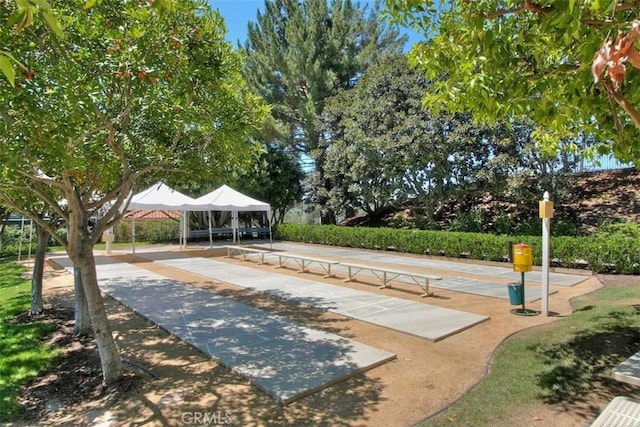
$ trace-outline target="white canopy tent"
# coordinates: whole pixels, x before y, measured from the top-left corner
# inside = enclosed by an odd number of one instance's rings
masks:
[[[209,211],[209,231],[210,245],[212,245],[211,218],[211,211],[226,211],[231,212],[233,241],[239,243],[238,222],[238,212],[266,212],[269,228],[270,243],[272,241],[272,233],[270,219],[270,204],[252,198],[241,193],[226,185],[223,185],[215,190],[196,199],[187,196],[161,183],[157,183],[132,197],[127,209],[131,211],[140,210],[177,210],[183,212],[180,229],[180,245],[186,246],[186,240],[189,234],[188,229],[188,222],[186,216],[186,211]],[[132,216],[132,237],[133,251],[135,254],[135,216]]]
[[[179,192],[160,182],[158,182],[150,187],[132,196],[132,197],[126,210],[132,211],[141,210],[163,210],[170,209],[184,212],[181,218],[179,238],[180,246],[186,245],[186,237],[185,230],[187,226],[186,212],[192,209],[189,207],[194,203],[194,199]],[[135,255],[135,215],[132,215],[132,250]]]
[[[227,211],[231,212],[232,220],[232,227],[233,243],[239,242],[238,223],[238,212],[266,212],[269,228],[269,232],[270,242],[272,242],[272,235],[271,224],[269,216],[271,209],[269,203],[263,202],[252,198],[226,185],[222,186],[196,199],[190,207],[190,210],[197,211],[209,211],[210,246],[212,245],[211,222],[211,211]]]
[[[190,206],[194,203],[194,199],[179,192],[162,183],[157,183],[143,191],[132,196],[131,200],[128,206],[127,210],[161,210],[165,209],[185,211],[190,210]]]

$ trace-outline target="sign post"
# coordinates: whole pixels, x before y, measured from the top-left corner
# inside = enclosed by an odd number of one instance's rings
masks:
[[[542,220],[542,316],[549,316],[548,306],[549,294],[549,277],[550,255],[550,237],[551,219],[554,214],[553,202],[549,198],[549,193],[545,192],[543,196],[543,200],[539,202],[539,215]]]

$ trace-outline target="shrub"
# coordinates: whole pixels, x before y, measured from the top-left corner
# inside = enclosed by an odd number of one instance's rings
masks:
[[[638,239],[640,238],[640,225],[635,222],[612,222],[608,221],[601,224],[597,229],[595,233],[597,235],[605,238],[611,236],[626,237]]]
[[[510,215],[506,214],[499,214],[494,217],[494,226],[496,234],[503,235],[509,234],[513,231],[514,221]]]
[[[8,226],[4,228],[2,235],[0,235],[0,257],[12,256],[16,256],[20,253],[26,255],[29,251],[29,241],[31,235],[31,253],[35,251],[37,244],[37,240],[35,227],[31,227],[27,224],[24,228],[17,226]]]
[[[451,231],[472,232],[481,232],[483,229],[484,220],[484,216],[482,210],[474,208],[468,213],[459,213],[456,217],[451,223],[449,228]]]
[[[161,220],[157,220],[147,221],[144,228],[146,236],[146,241],[153,243],[168,242],[178,238],[179,230],[179,222],[169,219],[165,219]]]
[[[542,254],[541,237],[520,235],[516,236],[429,230],[411,230],[384,228],[351,227],[293,224],[279,224],[275,231],[276,238],[284,240],[326,244],[347,247],[356,247],[386,250],[391,247],[396,251],[421,254],[427,252],[433,255],[441,254],[450,257],[460,257],[462,253],[473,259],[483,259],[502,262],[507,254],[507,242],[531,244],[535,265],[541,265]],[[624,232],[619,231],[614,234],[576,237],[566,236],[553,238],[551,242],[551,259],[557,258],[561,267],[575,267],[578,260],[585,260],[588,264],[588,268],[596,272],[609,271],[614,268],[616,273],[629,274],[637,274],[640,269],[640,239],[629,237],[626,227]]]
[[[135,236],[137,241],[142,241],[154,243],[168,242],[178,238],[179,228],[179,222],[171,219],[156,219],[152,220],[138,221],[135,224]],[[120,221],[116,228],[116,241],[122,242],[131,241],[131,221]]]

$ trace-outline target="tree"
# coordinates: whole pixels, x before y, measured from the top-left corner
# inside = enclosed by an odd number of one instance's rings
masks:
[[[62,221],[52,209],[48,208],[39,198],[34,196],[31,192],[18,188],[6,189],[0,193],[0,201],[4,201],[8,204],[19,205],[20,209],[15,209],[18,213],[31,218],[38,217],[41,221],[48,224],[47,228],[40,226],[38,222],[35,223],[36,239],[37,244],[34,256],[34,260],[31,283],[31,303],[30,314],[33,315],[42,313],[44,305],[43,300],[43,281],[46,253],[49,242],[50,232],[57,230],[63,223]],[[48,195],[52,196],[54,192],[48,191]]]
[[[454,192],[463,189],[469,192],[475,186],[478,171],[482,169],[495,149],[492,143],[492,128],[473,126],[467,114],[452,114],[432,115],[422,108],[421,97],[433,86],[410,66],[404,55],[392,55],[384,59],[357,82],[356,86],[329,99],[323,114],[321,127],[324,139],[330,141],[325,166],[325,176],[331,183],[327,196],[334,208],[350,206],[376,216],[409,200],[434,206],[438,206]]]
[[[240,74],[241,58],[224,39],[223,19],[202,1],[165,1],[161,16],[154,7],[127,6],[116,0],[103,0],[84,11],[60,2],[54,6],[64,17],[65,40],[53,41],[47,27],[35,22],[17,38],[3,32],[0,39],[9,50],[19,54],[29,72],[22,75],[14,89],[8,84],[0,85],[0,193],[5,203],[17,212],[30,215],[28,208],[14,195],[28,193],[51,207],[68,226],[68,238],[64,241],[41,217],[31,216],[37,224],[57,239],[80,272],[82,285],[106,383],[118,382],[122,373],[121,362],[112,336],[98,285],[92,249],[104,230],[114,225],[121,217],[122,208],[140,183],[170,177],[183,182],[203,181],[231,164],[247,162],[253,149],[247,137],[262,120],[265,110],[247,88]],[[0,18],[13,12],[9,9],[0,9]]]
[[[5,222],[9,217],[11,213],[11,209],[3,205],[0,200],[0,242],[2,242],[2,238],[4,234],[5,226]]]
[[[263,150],[256,157],[249,170],[242,175],[239,181],[240,189],[263,201],[268,202],[271,206],[273,224],[282,223],[288,210],[302,200],[303,193],[302,182],[304,178],[304,174],[296,158],[291,154],[289,149],[275,144],[266,144]]]
[[[266,0],[264,13],[258,13],[257,22],[248,24],[248,39],[244,47],[247,57],[244,73],[251,85],[272,107],[272,116],[288,131],[283,143],[312,158],[315,164],[316,174],[323,177],[324,152],[316,122],[324,107],[324,99],[335,94],[341,89],[352,87],[354,83],[380,55],[391,52],[399,53],[406,39],[398,37],[398,32],[384,27],[378,19],[379,3],[370,10],[348,0],[311,0],[303,2],[296,0]],[[322,194],[323,183],[321,178],[316,202],[326,208],[326,201]],[[334,214],[326,209],[323,222],[335,222]]]
[[[636,110],[640,102],[640,80],[635,59],[638,55],[634,43],[640,30],[635,22],[640,6],[637,2],[621,2],[614,0],[503,0],[477,1],[385,0],[387,13],[394,21],[424,33],[425,41],[415,45],[410,53],[411,61],[435,84],[435,90],[426,94],[424,104],[433,111],[472,111],[476,120],[494,122],[498,120],[511,121],[520,117],[531,119],[536,127],[535,138],[549,148],[555,148],[563,138],[571,138],[583,133],[594,135],[596,143],[589,148],[602,154],[612,152],[622,161],[640,160],[640,116]]]
[[[523,187],[516,178],[545,174],[572,167],[568,160],[546,158],[536,151],[530,136],[534,128],[530,124],[513,122],[508,125],[501,123],[491,126],[474,124],[469,113],[447,113],[433,114],[422,108],[421,98],[433,89],[433,85],[410,65],[404,56],[392,55],[370,68],[367,74],[358,80],[356,86],[327,100],[320,125],[324,140],[330,141],[325,168],[325,178],[330,180],[331,184],[327,197],[334,209],[357,208],[376,218],[408,202],[423,206],[429,219],[439,220],[445,205],[453,200],[465,206],[478,200],[485,194],[504,195],[510,190],[518,190]],[[517,184],[511,189],[505,182]]]

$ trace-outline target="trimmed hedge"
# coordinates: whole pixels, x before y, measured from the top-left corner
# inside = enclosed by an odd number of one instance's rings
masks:
[[[535,265],[541,265],[542,251],[540,236],[512,236],[475,233],[421,230],[409,230],[384,228],[348,227],[328,225],[281,224],[275,228],[275,237],[281,240],[314,243],[346,247],[387,250],[410,253],[436,255],[449,257],[496,261],[506,261],[508,243],[526,243],[531,245]],[[640,240],[628,236],[615,234],[606,236],[574,237],[552,237],[551,242],[551,257],[553,266],[573,268],[587,268],[595,272],[613,272],[621,274],[640,274]]]

